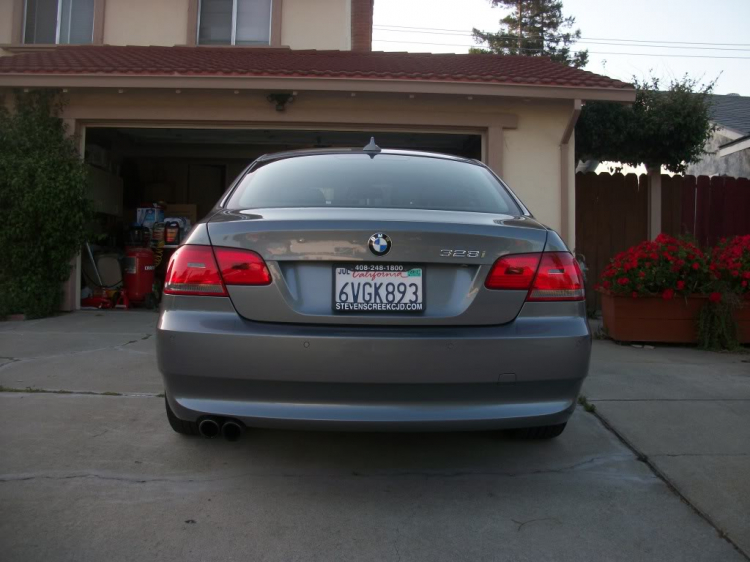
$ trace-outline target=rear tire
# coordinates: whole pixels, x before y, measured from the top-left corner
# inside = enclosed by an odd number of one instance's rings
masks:
[[[174,431],[179,434],[195,436],[195,435],[199,435],[198,427],[197,423],[179,419],[172,410],[165,395],[165,404],[167,416],[169,424]]]
[[[510,436],[515,439],[536,440],[543,440],[555,438],[562,434],[567,424],[565,423],[554,425],[533,427],[521,428],[510,430]]]

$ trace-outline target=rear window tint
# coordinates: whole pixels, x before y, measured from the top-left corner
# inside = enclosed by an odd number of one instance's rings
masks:
[[[480,212],[498,214],[519,215],[521,211],[502,184],[483,167],[465,162],[428,157],[382,154],[372,156],[365,154],[326,154],[322,155],[298,156],[270,162],[253,170],[243,178],[226,205],[232,209],[314,207],[419,209]]]

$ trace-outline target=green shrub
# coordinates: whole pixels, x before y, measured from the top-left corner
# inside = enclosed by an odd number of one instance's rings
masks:
[[[54,92],[15,93],[11,109],[0,103],[0,317],[21,312],[31,318],[51,315],[59,310],[63,284],[70,275],[72,257],[76,255],[84,241],[91,205],[86,196],[86,170],[77,148],[75,139],[68,136],[64,122],[60,118],[63,103]]]
[[[741,304],[738,298],[730,293],[719,300],[710,300],[702,307],[697,320],[698,344],[700,348],[715,351],[727,350],[732,351],[740,348],[737,323],[733,315]],[[718,292],[713,294],[720,295]]]

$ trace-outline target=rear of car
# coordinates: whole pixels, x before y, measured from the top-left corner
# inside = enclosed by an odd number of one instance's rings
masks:
[[[158,360],[165,382],[169,420],[177,431],[237,437],[243,427],[272,427],[373,430],[515,429],[530,437],[558,436],[571,414],[589,363],[590,337],[583,300],[583,285],[578,265],[557,234],[537,222],[508,188],[481,163],[452,157],[408,152],[358,150],[290,153],[259,159],[241,176],[209,217],[197,226],[169,263],[157,335]]]

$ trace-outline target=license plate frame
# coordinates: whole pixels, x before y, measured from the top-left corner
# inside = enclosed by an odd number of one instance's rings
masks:
[[[332,271],[332,309],[335,314],[358,314],[373,315],[382,314],[417,315],[424,313],[426,306],[426,269],[424,265],[417,264],[377,263],[367,262],[369,263],[356,263],[334,264]],[[358,272],[369,274],[375,274],[370,282],[376,282],[389,283],[389,277],[376,274],[407,274],[406,276],[392,277],[392,279],[403,279],[407,286],[407,294],[403,299],[407,302],[393,304],[385,302],[385,296],[382,303],[362,303],[359,307],[345,306],[355,304],[339,300],[339,269],[346,269],[351,274]],[[415,303],[408,303],[409,280],[419,279],[419,295],[422,300]],[[400,304],[408,305],[400,309],[396,309],[391,307]],[[399,294],[396,288],[395,293],[397,301]],[[364,276],[361,285],[367,282]],[[372,306],[372,308],[363,308],[363,306]]]

